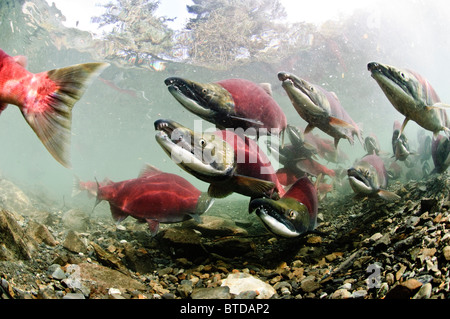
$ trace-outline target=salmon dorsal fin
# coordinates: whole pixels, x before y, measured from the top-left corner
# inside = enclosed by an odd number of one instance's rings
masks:
[[[141,170],[138,176],[138,178],[145,178],[154,176],[158,175],[162,173],[162,171],[150,164],[145,164],[143,168]]]
[[[273,96],[272,87],[270,83],[260,83],[260,86],[268,95]]]
[[[14,56],[13,58],[15,62],[24,68],[27,68],[28,62],[28,60],[26,56],[18,55],[20,56]]]
[[[234,179],[239,193],[249,196],[263,196],[269,193],[275,188],[275,183],[269,181],[251,177],[239,175],[236,175]]]

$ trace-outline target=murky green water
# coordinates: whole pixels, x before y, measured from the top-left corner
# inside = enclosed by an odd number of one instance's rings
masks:
[[[402,116],[395,111],[367,71],[367,62],[378,61],[416,70],[430,80],[443,101],[450,101],[450,82],[448,78],[450,46],[447,40],[449,32],[447,3],[440,1],[415,1],[394,12],[375,2],[372,7],[373,11],[360,13],[351,20],[331,22],[318,28],[320,36],[314,37],[315,45],[307,49],[291,52],[286,58],[269,61],[244,61],[229,67],[206,67],[180,62],[166,62],[166,70],[156,71],[148,68],[120,65],[108,60],[103,47],[90,44],[90,34],[78,30],[67,29],[52,19],[39,19],[38,13],[45,14],[46,1],[22,1],[0,1],[0,48],[11,55],[24,55],[28,57],[28,69],[35,73],[83,62],[106,61],[112,64],[91,85],[81,100],[75,105],[73,113],[71,159],[73,168],[69,170],[57,163],[42,145],[22,117],[17,107],[11,105],[0,115],[0,174],[25,186],[52,195],[56,200],[75,201],[84,199],[71,197],[73,179],[75,175],[84,180],[101,180],[106,177],[118,181],[136,177],[144,163],[150,163],[165,171],[179,174],[204,191],[209,186],[183,171],[171,161],[155,141],[153,122],[160,118],[169,118],[192,127],[197,117],[186,110],[170,95],[163,80],[170,76],[179,76],[202,82],[211,82],[227,78],[240,77],[254,81],[271,83],[274,97],[286,114],[289,124],[305,127],[305,123],[296,113],[277,78],[277,72],[284,71],[294,73],[335,92],[354,121],[361,124],[365,135],[376,133],[385,152],[392,152],[391,143],[393,120],[403,120]],[[363,147],[357,143],[353,147],[343,140],[339,144],[351,159],[341,167],[347,168],[357,159],[365,154]],[[406,131],[414,149],[418,125],[410,122]],[[40,10],[30,10],[34,2]],[[212,126],[204,122],[204,128]],[[233,195],[228,201],[241,195]]]

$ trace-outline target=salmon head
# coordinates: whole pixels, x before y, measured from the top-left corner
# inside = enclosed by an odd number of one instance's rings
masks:
[[[167,86],[169,91],[186,109],[207,121],[216,125],[217,128],[224,129],[230,128],[247,130],[248,135],[282,135],[287,125],[287,119],[282,109],[273,98],[270,84],[265,83],[260,84],[244,79],[237,78],[231,79],[227,79],[212,83],[201,83],[181,78],[171,77],[164,80]]]
[[[399,122],[395,121],[394,125],[394,129],[392,139],[392,146],[395,159],[401,161],[406,161],[408,157],[408,156],[413,153],[410,151],[409,143],[407,138],[405,134],[400,134],[400,130],[401,126]]]
[[[172,120],[157,120],[154,124],[157,131],[156,138],[157,142],[176,164],[189,173],[201,180],[210,183],[229,179],[234,173],[236,165],[234,158],[234,151],[230,145],[212,133],[200,132],[196,132]]]
[[[174,162],[186,171],[201,180],[210,184],[208,194],[215,198],[223,198],[235,192],[247,196],[254,197],[277,196],[285,192],[278,180],[270,161],[254,141],[246,137],[227,130],[221,130],[211,133],[193,131],[171,120],[159,120],[154,123],[157,131],[156,139],[161,146]]]
[[[230,127],[228,121],[228,115],[234,114],[234,108],[235,106],[233,98],[229,92],[217,83],[201,83],[177,77],[170,77],[165,80],[165,84],[167,85],[169,91],[181,105],[194,114],[211,123],[217,124],[218,126],[223,128]]]
[[[379,142],[376,136],[372,134],[368,136],[367,136],[364,141],[364,147],[367,152],[368,155],[370,155],[374,154],[379,155],[380,151],[380,147]]]
[[[282,85],[292,102],[295,108],[302,118],[306,117],[307,118],[312,115],[321,116],[319,115],[325,116],[329,114],[331,110],[329,102],[327,98],[323,93],[321,88],[311,83],[292,74],[281,72],[278,75],[279,80],[282,81]]]
[[[368,63],[368,69],[371,74],[395,109],[406,117],[401,129],[400,134],[402,133],[407,122],[412,120],[425,129],[431,131],[436,135],[440,131],[445,131],[448,135],[448,121],[445,108],[448,107],[443,104],[435,91],[428,81],[420,75],[415,72],[375,62]]]
[[[249,205],[249,212],[251,213],[255,211],[257,215],[269,231],[279,236],[289,238],[293,238],[314,230],[317,225],[318,201],[317,196],[317,192],[314,186],[307,177],[303,177],[296,182],[283,197],[277,200],[262,198],[252,200]]]
[[[305,134],[309,133],[315,126],[334,138],[336,148],[340,138],[348,139],[352,145],[354,142],[353,136],[357,135],[362,145],[363,143],[360,130],[342,106],[338,98],[335,93],[327,91],[321,87],[311,83],[292,74],[279,72],[278,77],[298,114],[308,123]]]
[[[388,181],[388,175],[381,158],[373,154],[365,157],[354,165],[354,166],[347,171],[348,179],[351,187],[356,194],[360,194],[366,196],[372,196],[376,195],[388,201],[393,201],[399,198],[396,194],[382,189],[387,187]]]
[[[361,161],[353,167],[348,170],[348,176],[350,184],[353,190],[357,193],[367,194],[367,195],[371,194],[376,193],[380,186],[379,176],[377,172],[374,167],[367,162]]]
[[[437,135],[439,136],[433,140],[432,145],[432,157],[435,168],[434,167],[433,173],[442,173],[446,171],[450,165],[450,141],[445,137],[441,135]]]

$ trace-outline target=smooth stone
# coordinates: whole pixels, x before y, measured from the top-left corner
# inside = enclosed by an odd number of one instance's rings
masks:
[[[413,299],[429,299],[431,296],[432,291],[432,287],[431,283],[425,283],[414,296]]]
[[[301,289],[305,292],[307,293],[312,292],[320,288],[320,284],[317,282],[315,277],[313,276],[309,276],[307,277],[301,281]]]
[[[56,264],[51,264],[53,265],[50,265],[47,271],[47,273],[51,278],[59,280],[66,278],[66,274],[65,273],[62,269],[60,265]]]
[[[84,295],[81,293],[68,293],[61,299],[86,299]]]
[[[231,299],[230,288],[227,286],[221,286],[223,287],[207,288],[200,288],[194,289],[194,290],[190,296],[193,299]]]
[[[331,299],[348,299],[353,298],[352,294],[346,289],[338,289],[331,295]]]
[[[272,297],[277,291],[270,285],[266,283],[261,280],[256,278],[249,274],[245,273],[233,273],[228,275],[226,279],[222,280],[222,286],[229,286],[231,294],[238,295],[242,292],[251,290],[255,291],[259,294],[255,299],[268,299]]]
[[[443,248],[443,252],[444,258],[448,261],[450,261],[450,246],[447,246]]]

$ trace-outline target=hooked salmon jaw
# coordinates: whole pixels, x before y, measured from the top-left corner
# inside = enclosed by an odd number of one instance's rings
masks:
[[[265,226],[270,231],[277,235],[284,237],[291,238],[298,237],[300,234],[296,230],[293,224],[288,221],[285,217],[269,207],[261,205],[256,210],[256,214],[261,220]]]
[[[204,106],[208,103],[204,100],[203,100],[202,96],[196,93],[186,82],[181,79],[177,78],[169,78],[164,81],[169,91],[175,98],[181,104],[190,111],[199,116],[208,118],[213,116],[215,113],[214,111]]]
[[[324,113],[324,109],[320,106],[320,102],[316,98],[315,88],[305,80],[299,78],[294,75],[282,72],[281,71],[278,75],[279,80],[282,82],[282,86],[285,90],[289,96],[289,97],[298,111],[298,108],[302,108],[306,111],[311,114],[320,115]]]
[[[393,67],[374,62],[368,64],[368,69],[371,73],[372,78],[376,81],[391,103],[398,111],[406,116],[410,116],[417,107],[419,89],[411,78],[410,72],[406,70],[397,69]]]
[[[205,120],[214,123],[225,121],[227,120],[227,116],[234,113],[234,108],[235,106],[233,98],[229,92],[220,85],[216,83],[201,83],[182,78],[170,77],[165,80],[165,84],[167,85],[169,91],[181,105],[191,112]]]
[[[228,144],[220,143],[220,141],[214,139],[216,135],[203,133],[198,134],[183,126],[173,121],[167,120],[157,120],[154,125],[157,132],[155,136],[157,141],[163,149],[171,158],[174,162],[188,172],[202,180],[208,182],[219,179],[228,178],[234,173],[234,153],[229,148]]]
[[[355,169],[349,169],[348,172],[348,177],[350,185],[354,191],[358,193],[369,194],[373,193],[373,187],[368,179],[365,175],[365,173]]]

